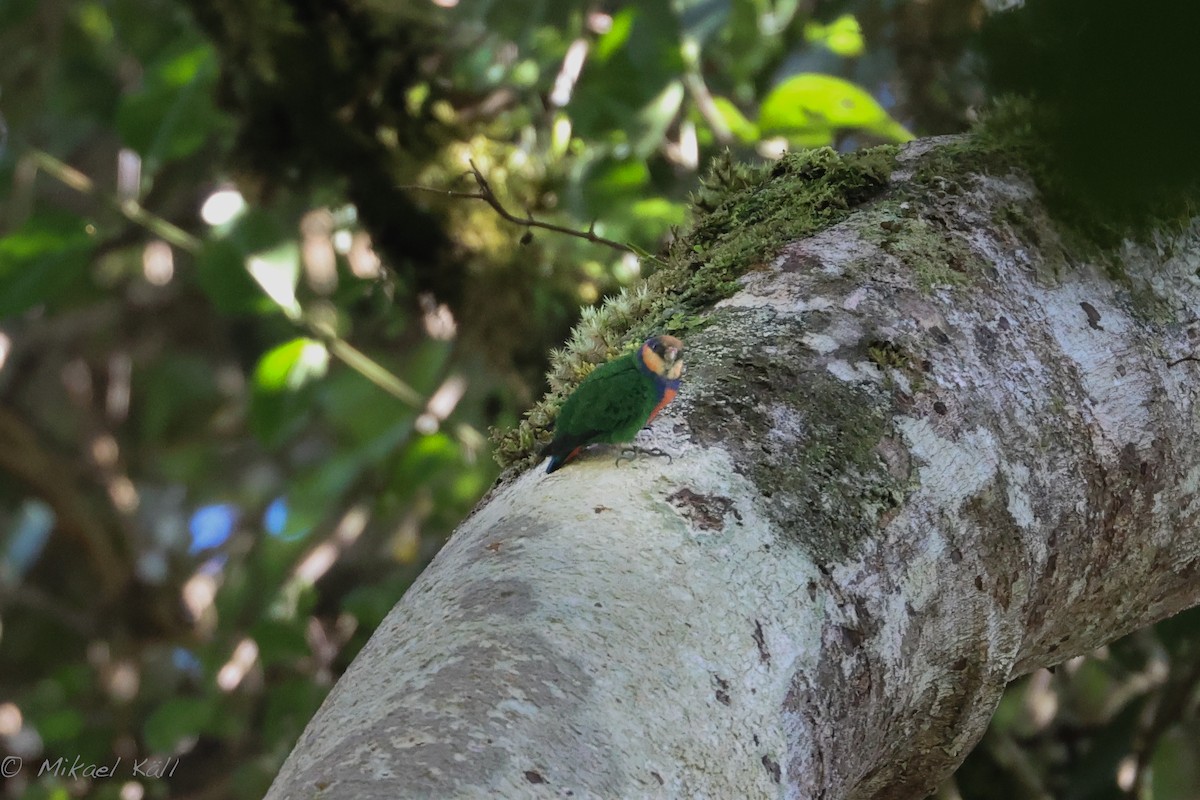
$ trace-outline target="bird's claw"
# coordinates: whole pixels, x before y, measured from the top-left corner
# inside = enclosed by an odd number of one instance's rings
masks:
[[[668,458],[668,465],[673,464],[673,457],[668,453],[657,447],[648,449],[637,447],[628,447],[622,449],[615,463],[617,467],[625,460],[632,462],[636,460],[639,455],[647,455],[655,457],[664,457]]]

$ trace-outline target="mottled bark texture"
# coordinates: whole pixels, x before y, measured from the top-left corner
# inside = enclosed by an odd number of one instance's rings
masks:
[[[1199,363],[1169,363],[1193,351],[1189,325],[1200,306],[1200,240],[1194,232],[1105,253],[1066,248],[1025,177],[957,169],[940,155],[963,142],[920,142],[904,150],[887,191],[839,225],[788,246],[713,310],[706,326],[688,339],[689,369],[681,396],[652,427],[658,442],[675,456],[614,466],[612,453],[596,453],[549,477],[534,469],[501,488],[466,522],[387,619],[313,720],[272,788],[271,798],[498,797],[922,798],[953,770],[982,734],[1008,680],[1083,652],[1198,602],[1200,450],[1195,437]]]

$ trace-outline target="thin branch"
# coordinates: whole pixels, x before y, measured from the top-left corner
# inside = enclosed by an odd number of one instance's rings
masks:
[[[100,191],[90,177],[42,150],[34,149],[30,155],[36,165],[57,180],[83,194],[95,197],[112,205],[128,219],[168,242],[193,255],[198,254],[203,246],[201,239],[146,209],[135,200],[121,201]],[[403,402],[416,408],[422,408],[425,402],[421,395],[394,374],[340,337],[326,326],[319,326],[303,314],[297,315],[288,314],[292,319],[322,341],[332,355],[382,389]]]
[[[464,192],[417,185],[404,185],[397,187],[406,190],[419,191],[457,198],[482,200],[492,207],[499,216],[512,223],[528,228],[538,228],[578,238],[641,257],[645,254],[634,246],[597,235],[594,230],[594,222],[587,230],[583,231],[536,219],[529,214],[523,218],[511,213],[501,202],[491,187],[489,182],[472,160],[469,162],[471,169],[466,173],[473,177],[478,188],[477,192]]]
[[[200,239],[176,225],[150,212],[134,199],[121,200],[100,191],[90,177],[42,150],[33,149],[30,156],[38,167],[67,186],[79,192],[102,200],[116,209],[132,222],[148,230],[164,240],[194,255],[200,251],[202,244]]]
[[[727,145],[737,142],[737,138],[726,123],[719,110],[707,86],[699,72],[689,72],[684,75],[683,82],[686,89],[692,96],[697,108],[700,112],[719,143]]]
[[[317,335],[330,353],[390,395],[412,407],[419,409],[424,407],[425,399],[415,390],[387,369],[345,340],[309,325],[309,329]]]

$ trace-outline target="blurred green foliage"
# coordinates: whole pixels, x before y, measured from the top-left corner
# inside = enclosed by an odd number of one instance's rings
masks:
[[[700,170],[726,148],[739,160],[774,158],[783,150],[830,144],[841,149],[963,129],[979,86],[968,77],[966,42],[981,18],[976,0],[854,0],[812,4],[789,0],[652,0],[638,3],[510,2],[305,4],[266,0],[221,5],[188,0],[5,0],[0,10],[0,252],[0,751],[26,758],[26,770],[0,782],[2,797],[259,797],[334,681],[496,474],[482,431],[511,424],[542,392],[548,350],[562,340],[584,305],[637,280],[687,217]],[[1123,758],[1144,754],[1153,798],[1187,798],[1197,731],[1190,670],[1192,617],[1159,629],[1143,660],[1117,666],[1113,654],[1015,685],[989,737],[1029,754],[1020,766],[980,749],[957,782],[964,798],[990,797],[972,774],[1032,775],[1085,797],[1107,797]],[[89,761],[180,758],[169,779],[74,780],[28,768],[59,757]],[[479,189],[464,173],[475,163],[507,212],[626,242],[628,251],[507,222],[485,202],[451,195]],[[1033,726],[1019,705],[1034,681],[1064,709],[1100,705],[1083,734],[1060,714]],[[1168,692],[1184,692],[1169,718],[1158,713]],[[1140,733],[1144,719],[1166,720],[1154,736]]]

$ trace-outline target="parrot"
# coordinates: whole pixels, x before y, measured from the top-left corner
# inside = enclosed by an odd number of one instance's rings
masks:
[[[638,350],[603,364],[587,375],[562,406],[557,419],[552,440],[542,451],[541,457],[551,456],[545,473],[552,473],[573,460],[585,446],[595,443],[618,443],[631,441],[678,393],[683,372],[683,342],[671,335],[659,335],[646,340]]]

